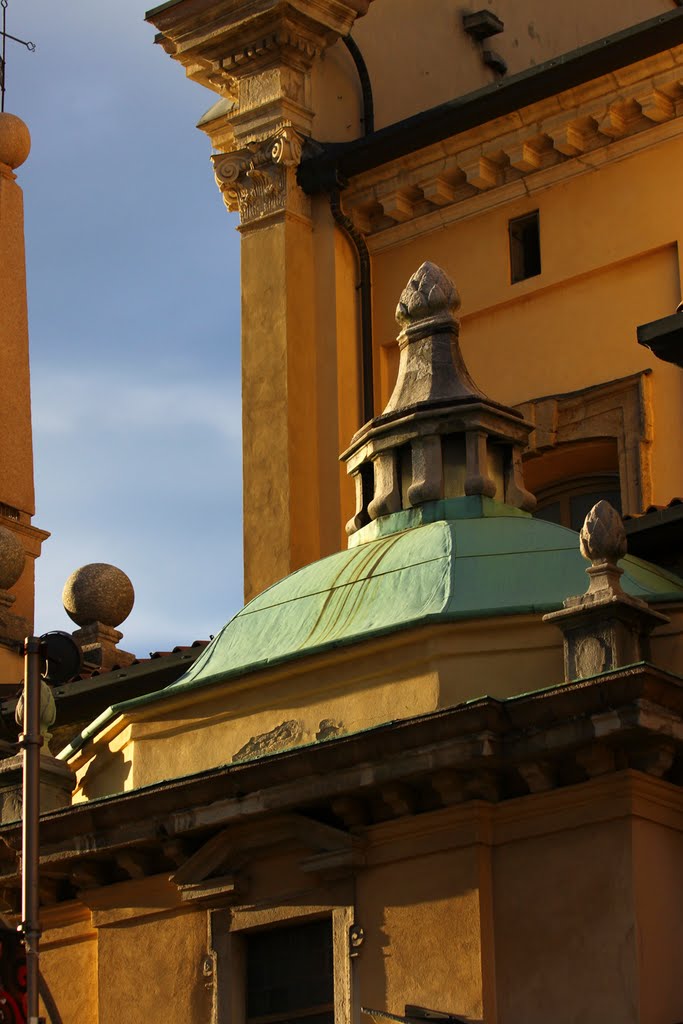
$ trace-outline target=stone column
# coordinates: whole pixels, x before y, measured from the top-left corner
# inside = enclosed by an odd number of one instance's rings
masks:
[[[192,4],[180,3],[152,12],[150,19],[160,31],[159,41],[193,78],[223,96],[200,123],[218,153],[212,157],[215,176],[228,210],[239,212],[241,222],[243,479],[245,599],[249,599],[295,569],[328,553],[319,528],[328,491],[319,456],[319,423],[337,407],[336,383],[319,370],[320,347],[316,335],[316,270],[311,203],[296,183],[296,169],[314,118],[311,70],[326,48],[350,31],[357,16],[365,13],[371,0],[300,0],[296,3],[266,0],[257,5],[238,0],[218,11],[214,0],[197,0]],[[330,480],[339,487],[334,450],[329,457]]]
[[[17,116],[4,112],[0,116],[0,522],[16,536],[27,556],[21,576],[13,587],[16,614],[24,618],[32,632],[34,592],[34,560],[39,555],[42,542],[49,534],[32,526],[31,519],[35,512],[29,368],[28,329],[23,209],[23,196],[13,171],[24,163],[30,151],[30,136],[27,126]]]

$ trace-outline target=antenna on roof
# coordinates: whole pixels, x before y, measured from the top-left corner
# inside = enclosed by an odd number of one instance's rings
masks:
[[[37,46],[31,41],[26,41],[8,33],[6,30],[6,23],[7,9],[9,0],[0,0],[0,7],[2,10],[2,26],[0,30],[1,47],[0,48],[0,112],[4,112],[5,106],[6,78],[6,43],[8,39],[16,42],[24,46],[31,52],[35,52]]]

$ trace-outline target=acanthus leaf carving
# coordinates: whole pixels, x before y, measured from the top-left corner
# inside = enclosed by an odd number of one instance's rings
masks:
[[[272,137],[248,144],[245,148],[225,154],[216,154],[212,156],[215,179],[229,211],[238,211],[243,225],[286,210],[304,214],[306,200],[296,184],[294,171],[301,159],[303,137],[290,125],[283,125]]]

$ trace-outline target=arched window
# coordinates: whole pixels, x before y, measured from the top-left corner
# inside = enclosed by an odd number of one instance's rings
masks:
[[[535,494],[538,503],[535,516],[579,531],[587,513],[600,499],[607,499],[620,513],[622,508],[617,445],[614,439],[594,439],[569,444],[559,445],[550,450],[529,456],[524,462],[525,485]]]

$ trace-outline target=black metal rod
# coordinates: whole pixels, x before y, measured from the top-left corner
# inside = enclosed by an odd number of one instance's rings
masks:
[[[22,918],[21,929],[25,942],[27,978],[27,1024],[39,1024],[39,941],[40,937],[38,872],[39,866],[40,763],[40,750],[43,741],[40,732],[40,688],[41,642],[38,637],[26,637],[24,648],[24,730],[19,742],[23,749],[22,865]]]
[[[6,42],[7,38],[6,27],[6,20],[7,0],[2,0],[2,54],[0,58],[0,112],[4,112],[5,106],[6,74]]]

